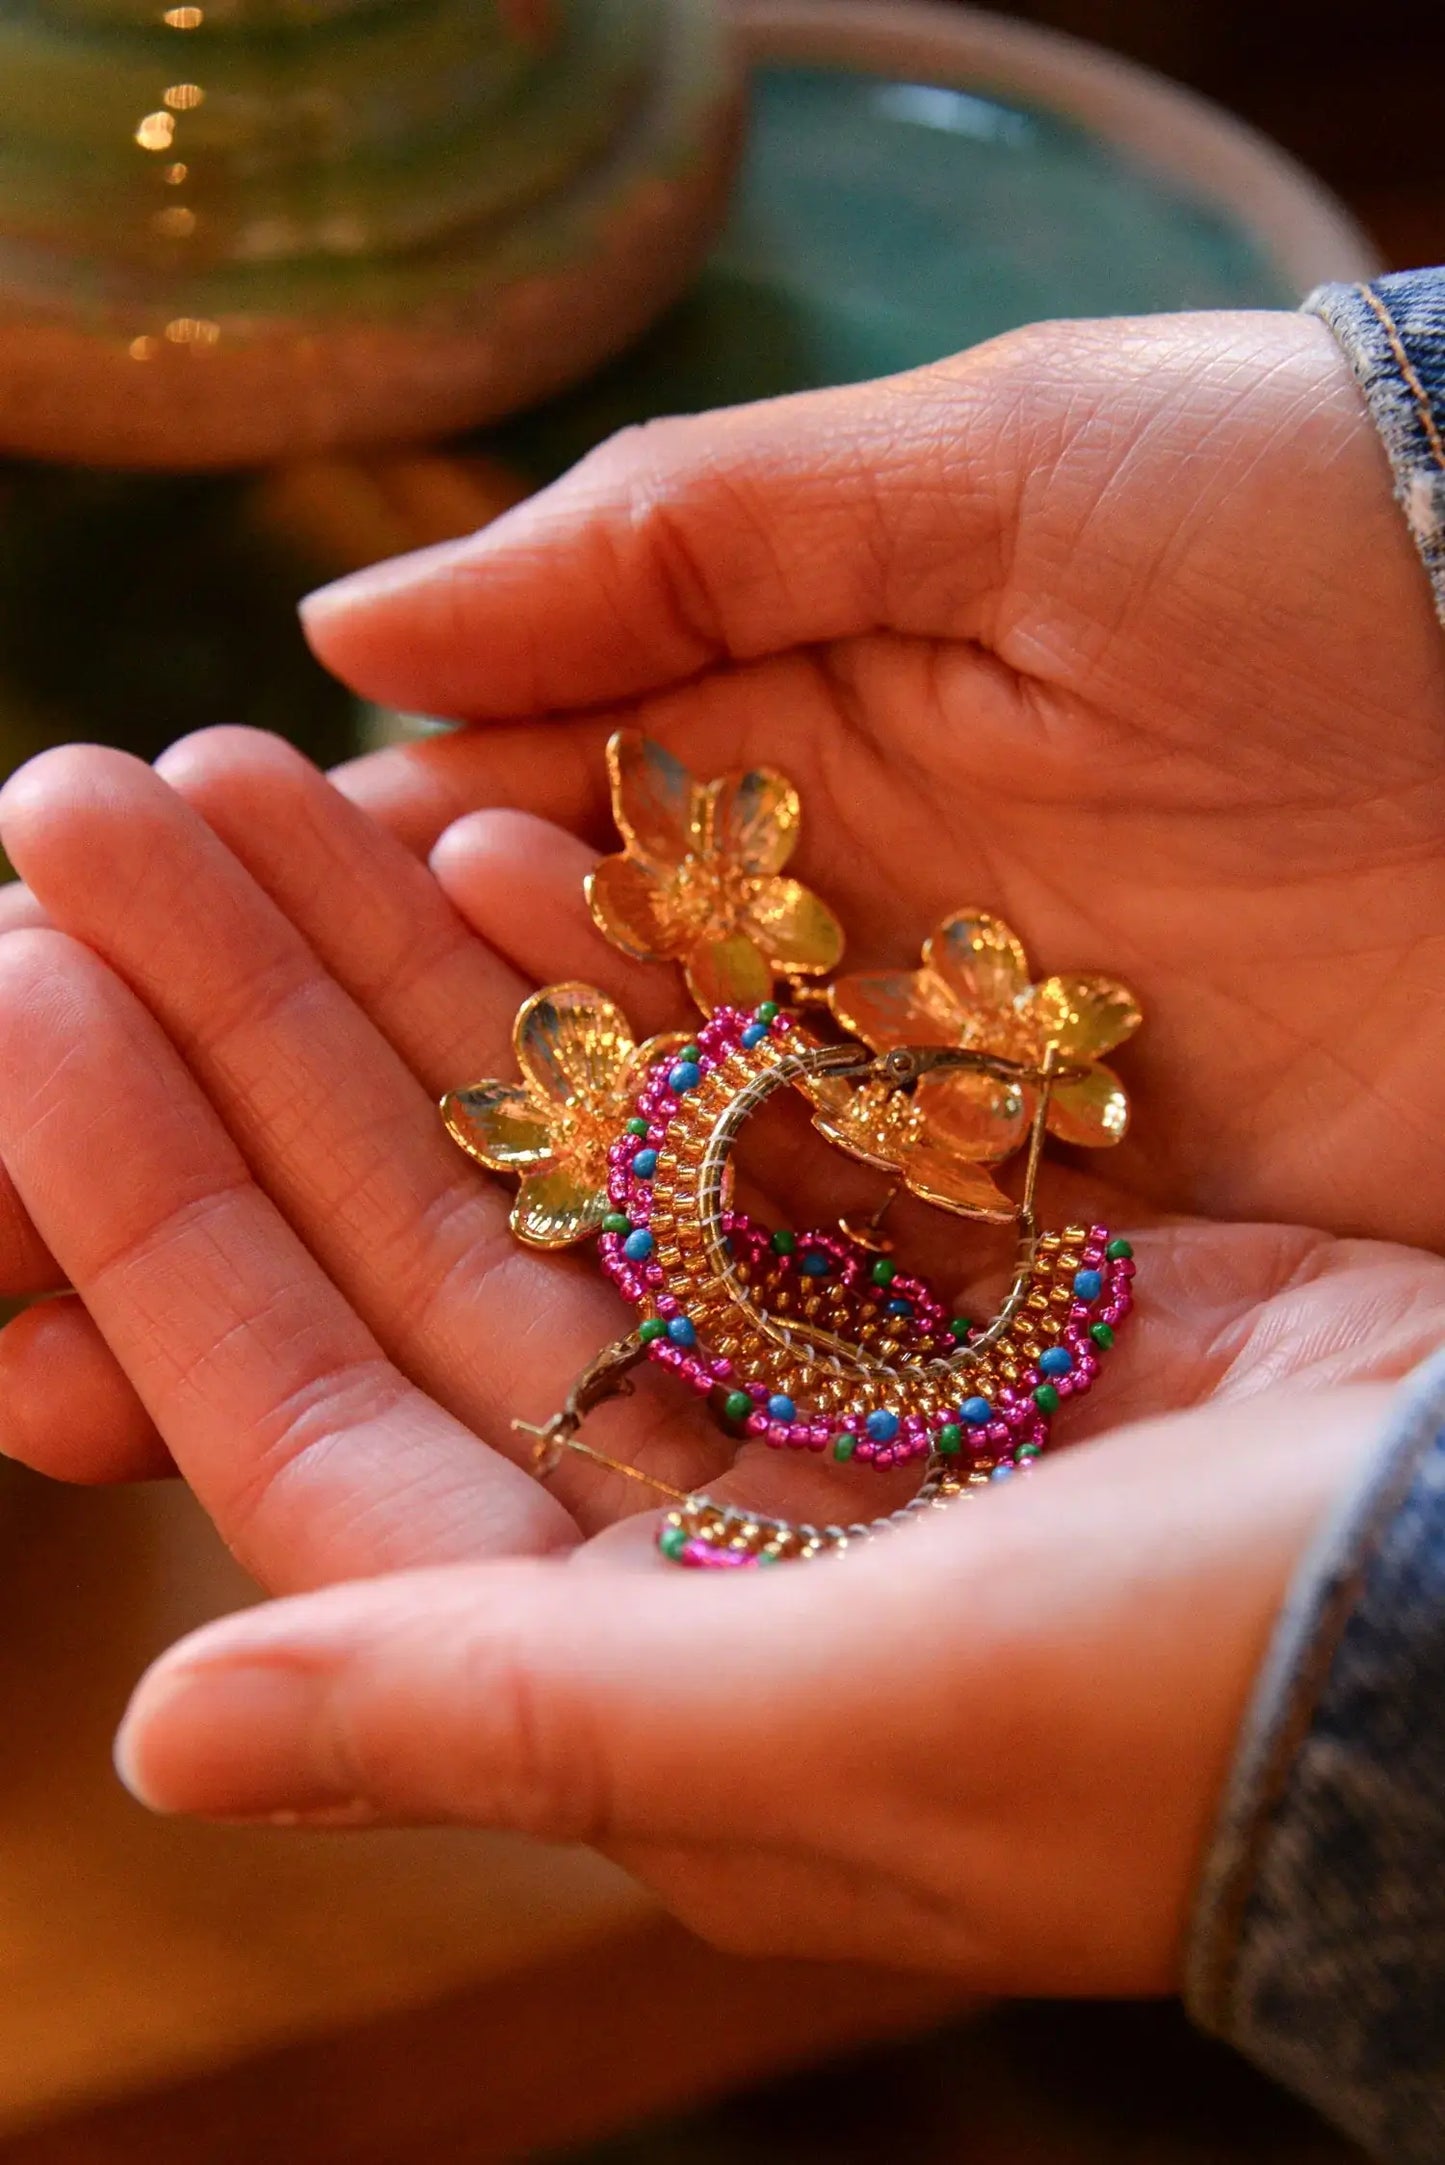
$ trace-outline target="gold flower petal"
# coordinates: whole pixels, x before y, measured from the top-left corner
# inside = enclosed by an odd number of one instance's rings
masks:
[[[983,1019],[1008,1014],[1029,983],[1028,959],[1020,942],[1003,920],[973,908],[955,914],[937,928],[923,949],[924,968],[933,971],[967,1018]],[[970,1032],[970,1042],[986,1043],[987,1030]]]
[[[696,848],[702,829],[704,794],[682,763],[656,743],[633,730],[616,731],[606,749],[614,820],[631,856],[657,870],[673,870]]]
[[[1012,1084],[984,1074],[961,1071],[924,1078],[918,1085],[916,1095],[926,1141],[968,1162],[998,1162],[1010,1155],[1025,1140],[1031,1109],[1025,1092]]]
[[[854,1085],[837,1078],[817,1077],[808,1085],[808,1094],[815,1105],[814,1126],[824,1137],[855,1158],[878,1169],[897,1172],[917,1140],[918,1118],[913,1101],[904,1093],[873,1080]]]
[[[599,1230],[608,1207],[605,1189],[585,1180],[573,1164],[560,1160],[524,1176],[510,1220],[515,1236],[528,1246],[550,1250],[572,1244]]]
[[[724,860],[750,876],[765,878],[781,872],[795,848],[801,819],[801,802],[797,791],[787,777],[766,768],[727,774],[708,785],[704,818],[704,855]]]
[[[550,1155],[550,1136],[545,1107],[524,1087],[499,1081],[485,1081],[447,1095],[440,1106],[449,1133],[465,1152],[491,1170],[500,1171],[538,1164]]]
[[[1017,1216],[1017,1208],[981,1166],[962,1159],[949,1150],[925,1142],[907,1156],[903,1169],[905,1185],[912,1194],[947,1211],[992,1223],[1009,1223]]]
[[[1143,1017],[1134,996],[1125,985],[1102,976],[1052,976],[1033,988],[1022,1005],[1036,1021],[1041,1037],[1057,1041],[1062,1058],[1068,1061],[1091,1061],[1113,1050],[1137,1030]]]
[[[664,879],[626,855],[613,855],[601,861],[583,883],[594,923],[612,945],[625,954],[647,961],[670,959],[678,950],[670,919],[668,888]]]
[[[597,989],[575,982],[545,988],[523,1004],[514,1024],[514,1051],[525,1078],[542,1099],[567,1106],[603,1107],[619,1093],[636,1045],[622,1010]]]
[[[954,1046],[959,1042],[960,1018],[936,978],[925,972],[890,972],[846,975],[828,988],[829,1007],[841,1027],[879,1053],[904,1045]]]
[[[758,882],[744,910],[744,924],[779,973],[813,976],[831,973],[842,956],[845,934],[831,910],[806,887],[794,879],[775,877]]]
[[[1121,1142],[1127,1130],[1130,1109],[1125,1089],[1110,1069],[1099,1064],[1081,1081],[1058,1084],[1051,1093],[1048,1120],[1049,1131],[1062,1142],[1089,1147],[1103,1147]]]
[[[686,957],[686,979],[691,996],[704,1013],[711,1014],[722,1005],[751,1010],[770,996],[774,974],[754,941],[741,933],[724,939],[698,942]]]

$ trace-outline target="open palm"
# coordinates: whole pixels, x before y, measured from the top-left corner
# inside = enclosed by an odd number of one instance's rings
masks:
[[[242,1556],[272,1588],[576,1540],[636,1506],[632,1490],[581,1464],[536,1490],[509,1423],[546,1414],[622,1314],[587,1262],[517,1252],[501,1194],[451,1149],[433,1110],[441,1089],[507,1067],[511,1013],[537,981],[581,976],[616,994],[641,1029],[681,1020],[672,984],[604,947],[580,903],[580,877],[606,842],[604,736],[632,720],[707,774],[754,760],[784,767],[802,789],[806,826],[795,869],[840,910],[854,965],[909,962],[932,924],[965,901],[1007,916],[1044,969],[1110,969],[1138,988],[1150,1022],[1128,1059],[1138,1139],[1063,1177],[1060,1208],[1095,1210],[1138,1235],[1142,1307],[1075,1433],[1291,1379],[1315,1387],[1398,1376],[1438,1340],[1445,1307],[1441,1193],[1414,1177],[1445,1111],[1434,1006],[1445,977],[1445,672],[1425,590],[1356,395],[1320,326],[1269,316],[1036,330],[917,376],[628,436],[484,535],[323,599],[309,619],[318,651],[373,696],[490,725],[385,756],[341,779],[378,827],[279,744],[219,731],[168,754],[160,780],[114,753],[49,754],[4,793],[0,834],[51,923],[0,946],[0,1145],[15,1185],[0,1287],[73,1286],[0,1337],[7,1448],[81,1479],[180,1465]],[[707,1481],[768,1509],[833,1518],[866,1512],[879,1480],[746,1451],[737,1466],[691,1405],[649,1390],[598,1419],[597,1440],[684,1487]],[[791,1180],[760,1166],[777,1208],[806,1222],[849,1198],[802,1166]],[[450,903],[415,856],[450,828],[434,859]],[[957,1228],[917,1235],[946,1258]]]

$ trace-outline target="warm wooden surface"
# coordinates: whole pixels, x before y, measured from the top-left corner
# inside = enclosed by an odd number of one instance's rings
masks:
[[[153,1818],[128,1799],[109,1769],[109,1738],[130,1686],[150,1655],[189,1625],[251,1596],[180,1487],[104,1494],[56,1490],[7,1472],[0,1489],[0,1691],[5,1730],[0,1771],[0,2134],[88,2098],[105,2098],[441,1995],[634,1925],[650,1913],[642,1896],[597,1859],[468,1833],[372,1834],[340,1838],[203,1827]]]

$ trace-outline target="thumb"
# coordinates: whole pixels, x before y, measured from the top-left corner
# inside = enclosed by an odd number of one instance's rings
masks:
[[[796,1747],[795,1709],[809,1698],[837,1703],[837,1634],[809,1626],[838,1583],[836,1571],[741,1575],[748,1583],[618,1567],[510,1563],[445,1567],[349,1584],[264,1605],[204,1628],[164,1654],[139,1684],[117,1738],[116,1767],[132,1794],[155,1810],[219,1817],[476,1824],[595,1844],[777,1834],[779,1798],[766,1770]]]
[[[999,576],[1013,433],[998,425],[1018,396],[1016,343],[1005,338],[964,358],[887,380],[630,428],[600,447],[563,479],[474,535],[368,569],[309,596],[301,615],[318,658],[370,699],[416,712],[469,719],[514,717],[599,704],[667,687],[708,667],[885,628],[924,635],[980,636],[987,599]]]

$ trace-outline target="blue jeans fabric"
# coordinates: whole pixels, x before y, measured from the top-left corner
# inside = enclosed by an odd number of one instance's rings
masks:
[[[1188,1958],[1187,1999],[1194,2017],[1305,2097],[1388,2165],[1445,2165],[1445,1353],[1408,1381],[1365,1476],[1303,1564],[1260,1677],[1198,1897]],[[1331,327],[1351,363],[1391,461],[1397,493],[1445,622],[1445,267],[1318,289],[1305,304]]]
[[[1399,501],[1432,582],[1437,610],[1445,622],[1445,266],[1394,274],[1356,285],[1333,284],[1319,287],[1304,304],[1331,328],[1352,365],[1391,462]]]

